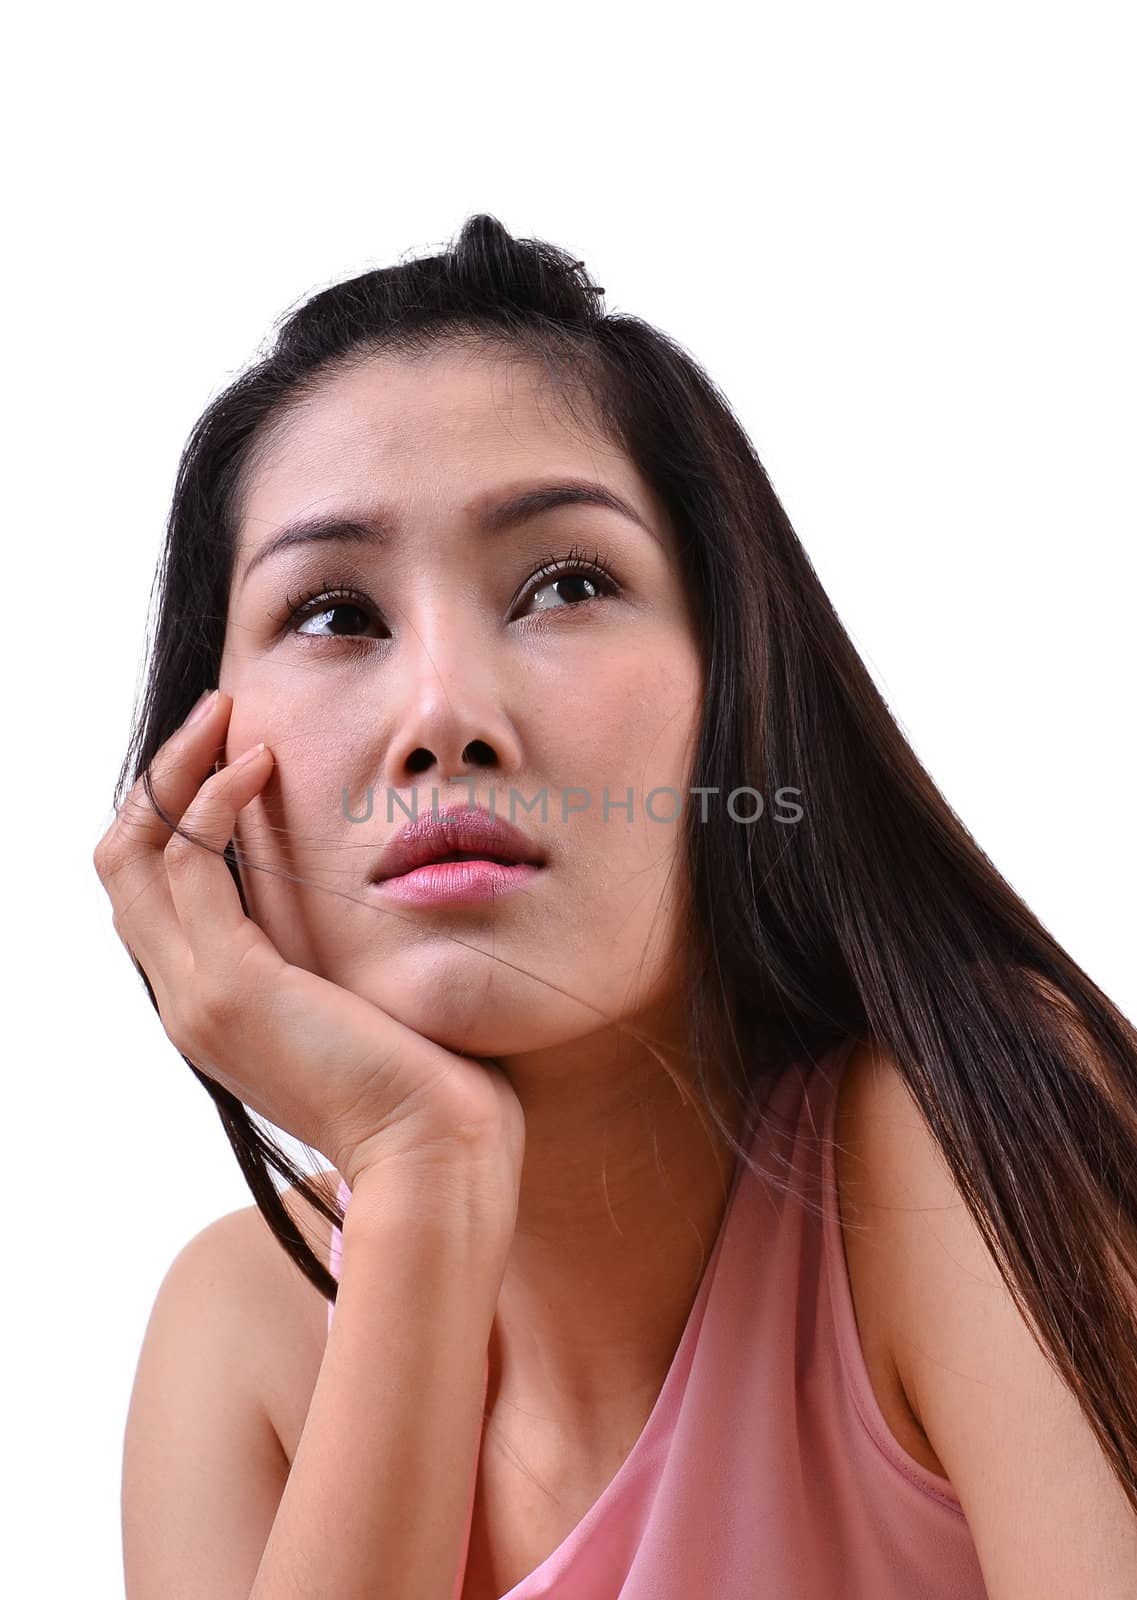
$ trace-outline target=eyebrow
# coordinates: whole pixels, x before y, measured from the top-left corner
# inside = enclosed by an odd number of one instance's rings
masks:
[[[659,535],[625,499],[602,484],[573,479],[532,486],[489,507],[479,518],[481,529],[490,534],[508,530],[565,505],[595,505],[611,510],[636,524],[658,541]],[[364,517],[318,516],[300,519],[285,525],[261,545],[250,559],[237,587],[241,587],[262,563],[288,549],[310,543],[331,543],[381,546],[388,542],[397,525],[395,517],[377,508]]]

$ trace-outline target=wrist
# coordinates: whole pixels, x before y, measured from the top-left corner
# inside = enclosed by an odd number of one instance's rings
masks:
[[[450,1242],[472,1253],[486,1253],[495,1258],[507,1252],[516,1228],[517,1186],[508,1170],[488,1156],[484,1161],[441,1161],[418,1155],[366,1165],[357,1172],[345,1213],[344,1238],[377,1232],[400,1237],[421,1236],[441,1245]]]

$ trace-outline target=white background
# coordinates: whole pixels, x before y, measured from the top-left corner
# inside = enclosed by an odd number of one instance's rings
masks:
[[[704,5],[679,11],[581,2],[563,6],[30,8],[7,40],[5,305],[7,828],[9,1236],[5,1589],[22,1595],[120,1596],[119,1480],[122,1430],[144,1324],[166,1267],[193,1233],[249,1199],[212,1105],[170,1045],[114,932],[90,854],[107,823],[141,661],[149,589],[178,455],[193,421],[293,303],[334,279],[442,247],[476,210],[571,250],[606,288],[608,309],[636,312],[683,342],[722,387],[751,436],[833,601],[921,758],[994,862],[1074,956],[1131,1017],[1137,1016],[1136,857],[1132,833],[1134,630],[1134,55],[1123,4]]]

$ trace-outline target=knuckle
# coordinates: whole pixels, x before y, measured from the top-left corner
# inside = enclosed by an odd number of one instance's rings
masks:
[[[202,1056],[201,1040],[182,1007],[170,1001],[161,1009],[162,1021],[165,1032],[179,1053],[196,1060]]]
[[[167,868],[177,869],[186,863],[193,848],[193,842],[182,833],[175,831],[170,836],[163,848],[163,855]]]
[[[153,806],[141,785],[136,785],[128,794],[116,818],[116,826],[120,831],[142,826],[155,815]]]
[[[112,875],[121,858],[121,846],[116,828],[112,827],[104,834],[95,847],[92,856],[93,865],[100,879],[104,881]]]

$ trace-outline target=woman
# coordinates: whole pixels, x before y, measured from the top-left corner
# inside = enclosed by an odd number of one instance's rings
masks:
[[[211,404],[187,444],[173,497],[150,679],[98,865],[122,936],[169,1034],[214,1100],[257,1203],[192,1240],[164,1281],[145,1340],[128,1423],[123,1502],[129,1600],[163,1594],[672,1597],[956,1596],[1133,1592],[1137,1577],[1137,1033],[1000,878],[915,759],[849,642],[736,419],[690,356],[637,318],[605,315],[581,263],[477,215],[448,252],[334,285],[289,316],[268,355]],[[258,1115],[327,1155],[333,1168],[313,1181],[252,1118]]]

